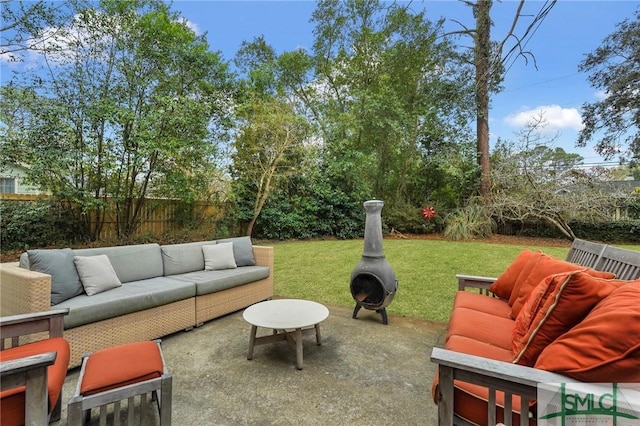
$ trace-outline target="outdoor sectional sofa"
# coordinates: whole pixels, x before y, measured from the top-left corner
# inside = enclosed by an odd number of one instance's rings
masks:
[[[575,382],[582,383],[640,383],[640,257],[640,253],[582,240],[575,240],[565,261],[525,249],[498,278],[458,275],[459,289],[456,295],[443,348],[433,348],[431,360],[439,364],[432,390],[434,400],[438,405],[440,426],[463,424],[494,425],[500,422],[517,425],[535,425],[540,413],[537,406],[537,385],[542,384]],[[634,408],[640,414],[640,405]]]
[[[182,330],[188,330],[207,321],[273,297],[273,247],[253,246],[249,236],[229,239],[169,245],[148,244],[86,249],[30,250],[23,254],[19,262],[0,264],[0,316],[13,315],[68,308],[70,313],[64,317],[64,335],[71,347],[70,368],[80,366],[82,355],[103,348],[137,341],[154,339]]]

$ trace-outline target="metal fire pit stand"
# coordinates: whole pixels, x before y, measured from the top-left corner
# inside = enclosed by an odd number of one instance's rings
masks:
[[[376,309],[375,312],[380,314],[382,318],[382,322],[384,325],[388,325],[388,318],[386,310],[386,307],[382,307],[384,308]],[[357,315],[360,310],[363,306],[358,303],[357,303],[354,309],[352,317],[353,319],[357,319]]]

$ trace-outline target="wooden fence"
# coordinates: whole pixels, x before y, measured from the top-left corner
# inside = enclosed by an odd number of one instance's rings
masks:
[[[163,199],[147,199],[140,213],[141,220],[140,224],[134,236],[149,235],[159,236],[180,230],[181,226],[176,223],[176,214],[181,207],[180,201]],[[113,239],[117,238],[117,228],[115,208],[107,209],[99,239]],[[220,217],[221,211],[218,207],[210,204],[198,203],[195,207],[195,213],[206,224]],[[0,200],[22,201],[26,202],[40,200],[48,200],[52,198],[46,195],[9,194],[1,193]]]

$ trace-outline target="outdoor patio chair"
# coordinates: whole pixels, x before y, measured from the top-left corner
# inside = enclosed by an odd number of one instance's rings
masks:
[[[20,425],[42,425],[60,419],[62,391],[70,359],[70,348],[68,343],[63,337],[63,317],[69,312],[66,308],[39,313],[0,317],[0,404],[2,408],[0,415],[0,422],[3,426]]]

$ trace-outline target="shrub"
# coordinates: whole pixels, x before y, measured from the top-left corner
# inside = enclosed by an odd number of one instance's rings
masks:
[[[428,220],[422,217],[421,208],[407,204],[391,204],[386,205],[382,213],[384,224],[391,230],[395,230],[402,233],[419,234],[426,234],[435,233],[441,231],[442,219],[443,215],[438,208],[436,216],[432,220]]]
[[[569,225],[572,229],[576,237],[596,241],[600,241],[608,243],[640,243],[640,220],[625,220],[623,221],[599,222],[570,221]]]
[[[451,240],[459,240],[477,238],[483,238],[491,236],[495,227],[486,210],[480,204],[471,204],[466,207],[453,212],[447,218],[444,233],[444,237]]]
[[[365,214],[361,204],[350,199],[344,194],[334,192],[332,197],[324,193],[315,193],[316,197],[287,196],[283,194],[275,194],[267,203],[261,213],[255,228],[254,236],[260,238],[285,240],[332,236],[343,239],[354,238],[363,235]]]
[[[76,241],[81,234],[77,222],[63,209],[56,203],[48,201],[5,201],[0,204],[0,238],[3,250],[23,250],[33,247],[44,247],[58,243]]]

